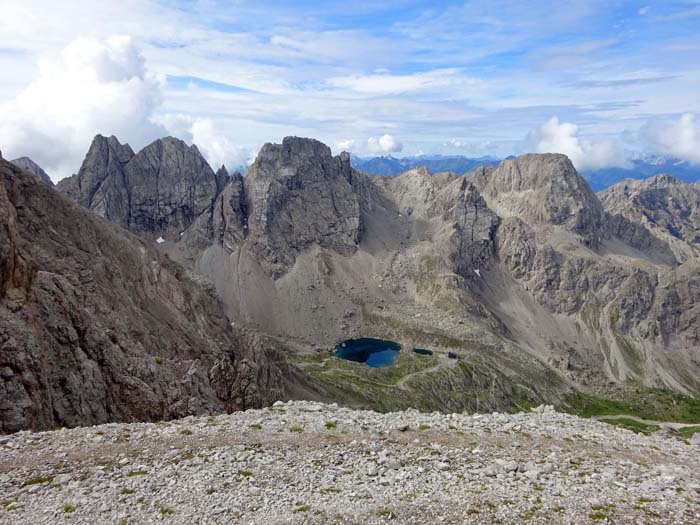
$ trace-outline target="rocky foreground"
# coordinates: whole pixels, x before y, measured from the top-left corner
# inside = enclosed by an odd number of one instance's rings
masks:
[[[113,424],[41,433],[22,432],[0,438],[0,523],[109,523],[122,525],[141,523],[445,523],[700,523],[700,443],[666,435],[643,436],[605,424],[555,412],[549,406],[514,415],[425,414],[411,411],[383,414],[309,402],[277,403],[271,408],[210,417],[193,417],[155,424]]]

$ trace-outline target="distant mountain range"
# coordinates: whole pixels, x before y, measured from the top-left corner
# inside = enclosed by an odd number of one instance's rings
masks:
[[[431,174],[442,172],[453,172],[459,175],[465,174],[481,166],[497,166],[501,159],[489,156],[474,158],[462,156],[446,156],[436,155],[432,156],[420,155],[400,158],[396,158],[392,156],[385,156],[366,158],[351,156],[351,163],[354,168],[371,174],[386,176],[394,175],[418,167],[426,167]]]
[[[420,155],[400,158],[385,156],[366,158],[351,156],[351,163],[354,168],[371,174],[386,176],[397,174],[419,166],[426,167],[431,174],[450,171],[461,175],[472,171],[479,166],[497,166],[502,159],[489,156],[474,158],[463,156]],[[700,180],[700,165],[693,165],[685,161],[673,157],[654,156],[631,160],[632,167],[626,168],[613,167],[594,170],[581,170],[580,174],[587,180],[594,191],[599,191],[607,188],[626,178],[641,179],[660,174],[669,174],[684,182],[694,182]]]

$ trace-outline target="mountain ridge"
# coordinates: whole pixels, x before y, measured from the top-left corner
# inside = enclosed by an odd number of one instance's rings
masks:
[[[427,168],[429,172],[434,174],[445,171],[450,171],[460,175],[468,173],[479,167],[495,167],[503,160],[508,160],[515,157],[511,156],[501,159],[490,157],[472,157],[461,155],[439,155],[429,156],[419,155],[396,158],[391,156],[369,157],[363,157],[351,156],[351,162],[354,168],[371,174],[389,176],[422,166]],[[700,167],[673,157],[656,156],[630,159],[630,166],[625,168],[617,167],[581,170],[581,174],[587,181],[594,191],[601,191],[627,178],[642,179],[660,174],[670,174],[687,183],[695,182],[700,180]]]
[[[353,407],[389,410],[415,407],[427,410],[510,410],[546,401],[564,407],[577,392],[609,393],[637,382],[647,388],[660,387],[691,395],[700,391],[700,296],[695,285],[700,264],[626,210],[595,194],[563,154],[532,154],[502,161],[498,166],[479,168],[463,176],[415,168],[391,177],[371,175],[353,168],[348,153],[333,156],[328,146],[312,139],[286,137],[281,144],[266,144],[246,175],[228,176],[220,186],[210,177],[199,211],[155,243],[159,228],[136,228],[154,247],[213,285],[229,319],[274,355],[274,368],[285,372],[272,383],[313,399],[341,401]],[[100,138],[93,144],[79,176],[57,188],[70,197],[88,202],[99,215],[106,209],[93,195],[128,196],[127,166],[137,154],[114,139]],[[391,371],[348,365],[327,355],[336,344],[354,337],[393,339],[406,348],[429,348],[435,352],[430,359],[403,353]],[[145,184],[139,198],[152,201],[169,188]],[[690,239],[676,239],[689,253],[694,249]],[[155,141],[156,154],[168,145]],[[103,215],[119,224],[119,214]],[[185,175],[168,181],[192,181]]]

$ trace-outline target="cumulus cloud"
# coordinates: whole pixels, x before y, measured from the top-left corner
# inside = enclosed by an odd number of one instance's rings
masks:
[[[197,119],[192,122],[189,131],[193,142],[200,150],[209,163],[215,170],[224,163],[230,171],[234,171],[247,165],[251,155],[249,150],[233,143],[228,137],[223,134],[218,132],[212,120],[208,119]]]
[[[651,138],[656,148],[665,154],[672,155],[681,159],[686,160],[694,164],[700,164],[700,119],[695,115],[687,113],[681,116],[676,122],[663,124],[652,127]]]
[[[45,58],[40,62],[38,76],[12,100],[0,106],[0,144],[7,157],[27,155],[37,162],[57,180],[77,171],[93,137],[96,133],[113,134],[135,146],[140,146],[162,134],[163,129],[151,122],[151,114],[160,103],[161,81],[147,72],[144,60],[130,37],[114,36],[102,41],[90,38],[78,38],[65,47],[57,58]]]
[[[528,135],[528,140],[535,153],[559,153],[567,155],[578,170],[595,169],[617,166],[623,167],[629,165],[620,149],[614,142],[608,141],[593,142],[579,138],[578,133],[578,126],[572,123],[560,122],[557,117],[553,117]]]
[[[402,151],[403,147],[402,143],[393,136],[388,134],[385,134],[380,137],[370,137],[367,142],[367,148],[370,154],[382,154],[393,153]]]

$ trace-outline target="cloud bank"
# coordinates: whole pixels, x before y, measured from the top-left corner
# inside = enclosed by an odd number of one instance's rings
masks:
[[[541,153],[559,153],[567,155],[578,170],[597,169],[616,166],[623,167],[629,166],[620,149],[614,142],[608,141],[593,142],[581,139],[578,135],[578,126],[572,123],[562,122],[556,117],[552,118],[528,135],[528,141],[534,152]]]
[[[141,145],[163,134],[165,130],[151,121],[151,115],[161,101],[161,81],[146,70],[145,61],[130,37],[115,36],[102,40],[90,38],[78,38],[67,45],[57,57],[46,57],[40,62],[38,76],[13,99],[0,106],[0,139],[5,155],[9,158],[26,155],[38,162],[56,181],[77,170],[95,133],[114,134],[133,145]]]
[[[700,164],[700,118],[690,113],[685,113],[676,122],[668,124],[656,126],[653,131],[652,139],[655,145],[662,153],[671,155],[690,162],[693,164]]]

